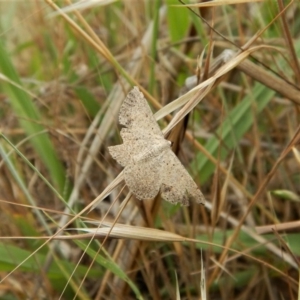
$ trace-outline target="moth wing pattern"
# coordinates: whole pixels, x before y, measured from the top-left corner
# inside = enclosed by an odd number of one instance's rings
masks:
[[[130,190],[137,198],[141,200],[154,198],[160,191],[162,198],[174,204],[179,203],[183,205],[188,205],[191,199],[199,203],[205,203],[204,196],[175,154],[171,150],[170,143],[164,137],[144,96],[135,86],[128,94],[120,108],[119,119],[120,124],[125,126],[120,133],[124,144],[108,147],[109,151],[113,158],[124,167],[124,175],[125,181]]]
[[[154,198],[158,193],[160,189],[161,185],[161,168],[155,160],[150,160],[145,162],[137,164],[131,164],[125,167],[124,172],[125,181],[130,190],[137,198],[141,200],[150,199]]]
[[[175,154],[170,150],[164,153],[163,154],[161,159],[163,160],[163,171],[161,175],[161,181],[162,185],[160,190],[162,198],[174,204],[179,203],[183,205],[189,205],[189,200],[193,200],[197,203],[205,204],[205,199],[202,193],[194,181],[179,160]]]
[[[135,131],[143,133],[144,136],[160,135],[163,139],[163,135],[145,98],[142,92],[139,91],[138,87],[134,87],[128,94],[125,99],[120,109],[119,116],[119,123],[124,126],[128,128],[131,132]]]

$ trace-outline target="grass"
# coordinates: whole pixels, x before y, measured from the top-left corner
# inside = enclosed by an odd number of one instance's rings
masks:
[[[112,1],[105,5],[100,1],[93,7],[67,10],[70,1],[1,1],[0,88],[1,105],[0,172],[0,267],[0,299],[74,299],[279,299],[300,299],[299,284],[299,204],[300,182],[299,127],[300,83],[299,52],[299,3],[277,0],[226,5],[221,2],[215,7],[183,7],[179,1]],[[205,207],[191,202],[189,207],[174,206],[158,198],[142,202],[133,198],[124,184],[122,169],[109,155],[107,147],[121,143],[117,118],[122,101],[133,85],[138,85],[147,98],[164,133],[173,143],[173,148],[207,199]],[[184,80],[198,74],[199,86],[187,86]]]

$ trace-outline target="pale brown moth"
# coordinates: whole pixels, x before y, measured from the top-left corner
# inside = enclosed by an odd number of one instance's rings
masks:
[[[119,116],[119,123],[126,127],[121,129],[120,133],[123,140],[123,144],[109,147],[109,152],[116,161],[124,167],[124,175],[125,181],[129,189],[138,199],[142,200],[154,198],[160,192],[162,198],[174,204],[179,203],[183,205],[188,205],[190,199],[200,203],[204,204],[205,198],[189,174],[181,163],[171,149],[171,143],[165,139],[143,94],[139,91],[138,87],[134,87],[128,94],[123,103],[120,109]]]

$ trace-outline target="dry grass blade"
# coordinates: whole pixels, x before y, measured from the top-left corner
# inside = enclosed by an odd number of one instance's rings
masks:
[[[211,90],[215,83],[218,79],[226,74],[237,66],[244,60],[252,53],[261,49],[265,48],[265,46],[258,46],[248,49],[241,53],[237,53],[236,55],[232,52],[228,56],[228,60],[214,75],[197,86],[184,95],[175,100],[163,108],[155,114],[156,119],[158,120],[164,117],[180,107],[185,105],[174,117],[167,127],[163,131],[165,135],[167,133],[175,126],[189,113],[196,107],[199,103]]]
[[[202,250],[201,253],[201,271],[200,286],[201,298],[202,300],[206,300],[207,298],[206,285],[206,281],[205,270],[204,263],[202,255]]]
[[[182,7],[192,7],[190,8],[197,7],[201,8],[208,7],[214,7],[224,5],[233,5],[238,4],[249,3],[262,2],[266,0],[212,0],[212,1],[201,3],[189,4],[179,5],[175,5],[173,6]]]
[[[117,1],[118,0],[104,0],[100,1],[90,0],[86,0],[84,1],[80,1],[76,3],[70,3],[70,5],[63,8],[58,12],[54,12],[50,14],[49,13],[49,17],[54,17],[60,15],[61,12],[66,13],[68,13],[76,11],[76,10],[81,11],[87,9],[93,8],[94,7],[105,6]]]
[[[214,193],[212,200],[212,207],[211,214],[212,224],[216,225],[220,217],[220,215],[224,208],[224,204],[226,203],[226,198],[228,187],[230,180],[230,176],[233,163],[233,160],[234,156],[232,156],[228,170],[228,172],[226,176],[225,181],[220,192],[219,179],[220,181],[219,175],[220,177],[219,167],[216,174],[216,175],[214,179],[216,188],[214,189],[219,192],[218,193]]]
[[[300,68],[298,59],[297,55],[293,41],[289,28],[285,10],[284,3],[282,0],[278,0],[278,5],[280,9],[281,13],[281,17],[282,23],[284,30],[284,37],[286,41],[286,46],[288,47],[289,53],[291,57],[291,65],[294,71],[294,73],[297,79],[297,82],[300,82]]]
[[[270,253],[272,253],[277,257],[281,259],[294,268],[298,268],[297,267],[294,260],[288,253],[282,251],[282,249],[276,245],[272,243],[268,243],[270,242],[262,236],[258,234],[250,227],[243,225],[240,228],[241,231],[245,233],[250,237],[254,239],[258,244],[264,244]],[[227,215],[226,213],[222,212],[220,215],[222,219],[226,220],[227,222],[235,228],[237,228],[241,225],[240,220]],[[230,243],[227,243],[225,247],[225,251],[227,255],[228,253],[228,249],[227,245]],[[211,211],[212,208],[210,203],[208,201],[207,206]],[[221,266],[224,261],[219,260],[219,263]],[[228,242],[234,242],[233,239],[228,239]]]
[[[236,228],[233,235],[228,239],[226,243],[226,247],[230,247],[232,243],[236,238],[236,237],[240,230],[245,219],[250,211],[251,208],[257,200],[266,187],[268,183],[271,179],[274,173],[279,166],[282,161],[291,150],[295,143],[297,143],[300,137],[300,126],[299,126],[289,143],[282,152],[276,163],[271,170],[267,175],[265,179],[261,184],[258,190],[254,196],[250,204],[249,205],[247,210],[240,221],[239,225]],[[226,258],[228,250],[224,250],[219,260],[220,264],[222,264]],[[212,274],[210,279],[211,281],[217,276],[218,272],[219,272],[217,268],[216,268]],[[289,257],[289,259],[290,263],[294,265],[294,261],[293,263]]]
[[[177,273],[175,271],[176,283],[176,300],[180,300],[181,299],[180,295],[180,291],[178,281]]]
[[[156,229],[129,225],[123,224],[110,224],[106,222],[102,222],[102,226],[107,226],[103,228],[77,228],[77,230],[93,234],[98,238],[106,238],[107,236],[110,238],[127,239],[131,240],[154,241],[178,242],[182,242],[188,240],[186,238],[174,233]],[[97,225],[97,222],[93,222],[94,225]]]
[[[285,80],[274,75],[267,71],[263,68],[257,65],[250,61],[246,60],[237,65],[237,69],[238,69],[248,75],[252,78],[279,93],[283,96],[297,104],[300,105],[300,91],[296,87]]]
[[[260,234],[264,234],[276,231],[277,232],[283,231],[283,232],[291,230],[299,230],[300,226],[300,221],[295,221],[293,222],[289,222],[277,224],[270,225],[258,226],[255,228],[257,233]]]

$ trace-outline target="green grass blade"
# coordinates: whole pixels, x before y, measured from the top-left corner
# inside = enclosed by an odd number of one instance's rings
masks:
[[[38,110],[27,93],[23,90],[14,85],[2,81],[2,88],[7,95],[12,108],[15,114],[18,118],[21,126],[28,136],[37,134],[46,129],[41,125],[42,119]],[[65,184],[65,175],[63,166],[59,160],[48,135],[46,133],[42,135],[37,135],[30,140],[34,148],[41,158],[51,175],[51,177],[57,188],[62,192]],[[21,86],[21,81],[11,61],[9,56],[4,48],[2,43],[0,41],[0,69],[3,75],[4,75],[17,85]]]
[[[208,140],[205,147],[214,157],[217,157],[220,145],[220,141],[218,137],[222,137],[222,148],[220,152],[220,159],[223,160],[227,157],[230,151],[237,147],[240,140],[253,124],[253,111],[251,108],[254,104],[256,107],[256,112],[258,113],[262,111],[273,97],[275,92],[258,83],[256,83],[254,90],[253,95],[247,96],[233,109],[217,131],[217,135]],[[201,153],[199,153],[196,158],[197,163],[192,164],[197,167],[197,172],[199,173],[200,181],[203,183],[211,176],[216,166]]]

